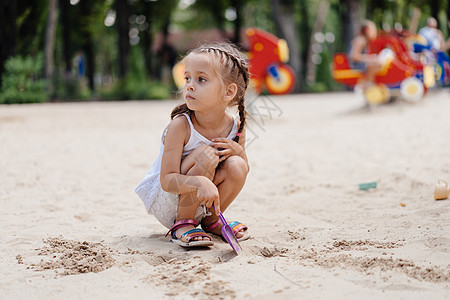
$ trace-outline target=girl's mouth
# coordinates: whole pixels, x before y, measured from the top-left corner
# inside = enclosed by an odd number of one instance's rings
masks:
[[[188,94],[186,94],[185,99],[188,100],[195,100],[195,97],[192,96]]]

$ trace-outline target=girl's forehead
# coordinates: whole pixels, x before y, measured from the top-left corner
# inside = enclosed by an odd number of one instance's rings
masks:
[[[215,71],[214,66],[214,64],[210,56],[211,55],[200,53],[190,53],[189,55],[185,57],[184,61],[185,67],[185,71],[194,72],[199,72],[210,73]]]

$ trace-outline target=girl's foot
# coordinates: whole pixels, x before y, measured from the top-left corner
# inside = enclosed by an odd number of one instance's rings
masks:
[[[202,229],[196,228],[198,226],[198,222],[193,219],[184,219],[176,222],[169,230],[166,235],[167,236],[170,232],[172,236],[171,241],[183,247],[195,247],[214,246],[210,236],[203,231]]]
[[[239,242],[241,240],[246,240],[249,236],[247,232],[248,227],[239,222],[235,221],[230,223],[229,224],[235,235]],[[212,233],[216,235],[222,236],[221,230],[223,225],[222,224],[220,220],[218,220],[208,225],[207,226],[202,224],[202,228],[207,232],[208,232]]]
[[[175,231],[175,235],[177,239],[180,239],[183,234],[188,231],[195,228],[197,228],[192,225],[188,225],[180,228]],[[211,238],[207,237],[196,236],[191,239],[193,241],[211,241]]]

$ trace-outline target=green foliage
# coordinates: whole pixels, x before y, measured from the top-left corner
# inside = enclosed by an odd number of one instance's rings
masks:
[[[5,62],[5,71],[2,77],[2,83],[0,97],[0,104],[44,102],[48,100],[48,95],[46,91],[46,82],[39,76],[42,70],[42,54],[35,57],[28,56],[24,57],[19,56],[10,58]]]
[[[128,0],[131,16],[129,20],[130,29],[138,29],[140,41],[133,48],[130,59],[131,66],[127,76],[106,87],[99,87],[99,95],[107,99],[157,99],[170,97],[170,87],[158,82],[148,80],[158,77],[162,57],[156,52],[161,43],[159,32],[169,32],[169,40],[180,53],[190,46],[191,40],[185,32],[217,29],[223,33],[232,34],[235,24],[230,17],[230,12],[238,2],[242,28],[257,27],[281,37],[274,19],[273,1],[245,0],[234,1],[226,0],[200,0],[192,1],[170,0]],[[118,42],[117,25],[108,27],[104,23],[106,16],[116,11],[115,0],[83,0],[74,5],[66,1],[59,1],[60,16],[54,52],[56,76],[52,80],[52,93],[45,92],[45,84],[38,76],[40,71],[8,70],[2,75],[5,79],[1,88],[0,103],[19,103],[45,101],[48,97],[64,100],[81,100],[90,98],[90,91],[87,87],[85,80],[65,75],[64,70],[77,50],[81,50],[94,61],[93,71],[98,78],[105,79],[101,84],[107,84],[118,75]],[[444,37],[448,37],[447,21],[450,13],[447,8],[447,1],[401,0],[364,0],[360,1],[326,0],[331,4],[322,32],[332,32],[335,36],[334,43],[323,44],[322,63],[317,66],[316,84],[309,86],[302,82],[302,91],[314,91],[340,89],[344,87],[332,80],[330,69],[332,53],[347,51],[350,29],[343,24],[347,17],[353,18],[352,22],[368,18],[373,20],[381,30],[393,28],[395,23],[401,23],[405,29],[409,27],[413,10],[417,6],[421,11],[418,28],[424,27],[427,17],[437,14]],[[10,52],[24,56],[39,53],[44,45],[48,10],[48,0],[10,0],[16,4],[15,23],[16,41],[10,41],[0,33],[0,42],[5,45],[11,45]],[[305,79],[307,55],[313,27],[320,1],[312,0],[279,0],[282,7],[290,13],[294,20],[298,50],[296,54],[291,51],[291,57],[299,56],[303,64],[297,79]],[[350,13],[348,2],[358,5],[358,13]],[[135,53],[138,48],[147,56],[145,61]],[[90,48],[89,39],[96,41]],[[26,58],[22,58],[22,65],[26,65]],[[63,18],[63,6],[67,9]],[[1,64],[4,58],[0,54]],[[244,38],[243,47],[247,46]]]
[[[307,92],[318,93],[322,93],[328,91],[328,90],[325,84],[321,82],[317,82],[310,86],[307,86],[306,90]]]
[[[147,74],[143,60],[142,54],[137,47],[133,47],[132,50],[130,64],[130,69],[126,76],[113,84],[112,87],[103,90],[100,94],[102,98],[109,100],[128,100],[133,99],[133,100],[156,99],[166,99],[170,97],[170,88],[166,85],[160,82],[150,81]]]
[[[152,81],[148,80],[144,80],[132,75],[128,75],[124,78],[114,83],[112,87],[108,89],[104,89],[100,94],[101,98],[108,100],[127,100],[162,99],[166,99],[170,97],[169,88],[165,85],[159,82]]]
[[[64,100],[89,100],[91,96],[91,93],[85,78],[77,78],[71,74],[64,76],[60,74],[56,74],[53,79],[53,83],[54,91],[52,97],[53,99]]]

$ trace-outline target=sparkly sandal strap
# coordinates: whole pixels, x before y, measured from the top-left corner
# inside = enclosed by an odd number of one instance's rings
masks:
[[[245,230],[248,229],[247,226],[237,221],[234,221],[229,224],[229,225],[232,229],[234,234],[235,234],[239,231],[243,229]]]
[[[211,240],[211,237],[206,234],[202,229],[196,228],[194,229],[192,229],[186,232],[181,235],[180,240],[184,242],[189,243],[191,239],[192,239],[195,237],[200,237],[204,238],[205,237]]]
[[[169,233],[174,232],[178,229],[182,227],[183,227],[187,226],[192,225],[195,227],[199,226],[198,225],[198,221],[197,221],[193,219],[184,219],[176,222],[169,230],[166,234],[165,236],[167,236]]]

